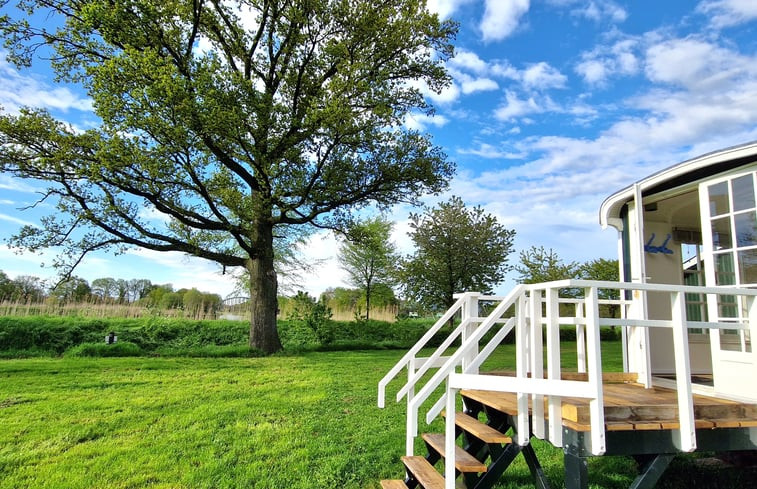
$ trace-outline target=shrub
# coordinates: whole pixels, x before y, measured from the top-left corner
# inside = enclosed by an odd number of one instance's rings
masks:
[[[131,357],[143,355],[143,350],[136,344],[126,341],[118,341],[117,343],[111,344],[107,344],[102,342],[98,343],[84,343],[77,346],[73,347],[66,351],[65,356],[78,357]]]

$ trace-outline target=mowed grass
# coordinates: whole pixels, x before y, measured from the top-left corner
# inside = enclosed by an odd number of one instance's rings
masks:
[[[386,410],[376,408],[376,383],[404,352],[398,351],[315,353],[247,359],[156,358],[36,359],[0,361],[0,488],[377,488],[380,478],[400,478],[403,473],[399,459],[404,450],[405,405],[392,402],[401,381],[393,382]],[[590,473],[595,487],[627,487],[634,478],[634,462],[618,458],[590,460]],[[556,488],[563,484],[562,452],[544,443],[535,443],[546,472]],[[527,467],[520,459],[506,474],[500,487],[532,487]],[[513,368],[513,347],[506,344],[488,364],[492,368]],[[606,343],[604,355],[608,369],[619,370],[619,343]],[[565,363],[571,361],[570,344],[564,345]]]

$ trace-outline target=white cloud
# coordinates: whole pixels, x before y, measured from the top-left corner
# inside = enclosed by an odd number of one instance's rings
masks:
[[[629,15],[623,8],[613,1],[590,1],[585,7],[576,9],[571,12],[575,15],[585,17],[588,19],[598,22],[607,19],[613,22],[618,23],[625,21]]]
[[[308,274],[303,285],[304,291],[315,297],[319,297],[328,287],[348,286],[348,275],[340,266],[336,254],[340,244],[333,233],[324,231],[311,236],[302,248],[302,259],[307,263],[315,264],[313,268]]]
[[[528,88],[537,89],[560,88],[564,87],[567,80],[567,77],[561,73],[555,68],[544,62],[540,62],[529,66],[523,73],[522,78],[523,84]]]
[[[608,68],[604,62],[597,59],[588,59],[579,63],[576,67],[575,71],[589,84],[601,84],[608,78],[609,74]]]
[[[70,110],[92,111],[92,100],[80,96],[67,87],[55,87],[40,81],[33,77],[23,75],[13,68],[6,60],[6,52],[0,50],[0,104],[8,113],[17,113],[21,107],[26,106],[38,108],[55,109],[66,112]]]
[[[9,190],[17,192],[28,193],[34,193],[39,190],[28,183],[20,179],[12,177],[8,175],[4,174],[0,174],[0,189]]]
[[[209,261],[193,257],[177,252],[161,252],[144,249],[131,249],[126,252],[126,256],[113,258],[108,257],[106,261],[97,264],[98,271],[93,273],[88,268],[88,264],[82,264],[82,273],[95,278],[105,276],[124,276],[134,278],[148,278],[154,283],[165,283],[170,282],[175,289],[188,288],[196,288],[201,291],[216,293],[224,297],[235,291],[236,281],[232,273],[223,274],[219,265]],[[139,266],[135,266],[135,258]],[[144,269],[144,273],[139,272]],[[94,267],[95,263],[90,264]]]
[[[520,153],[508,152],[487,143],[480,143],[476,148],[465,148],[456,150],[459,154],[480,156],[479,157],[487,159],[501,159],[505,158],[510,159],[519,159],[526,155]]]
[[[745,23],[757,19],[757,3],[753,0],[705,0],[697,5],[697,11],[710,17],[710,21],[712,25],[718,28],[727,27]]]
[[[711,90],[721,88],[737,79],[755,77],[757,73],[757,58],[744,56],[733,51],[696,38],[666,40],[647,48],[645,72],[650,81],[681,86],[691,90]]]
[[[9,222],[23,226],[29,226],[38,227],[38,225],[32,222],[17,218],[6,214],[0,213],[0,220]]]
[[[634,39],[624,39],[607,46],[600,46],[589,52],[582,53],[581,60],[575,67],[575,72],[581,76],[585,82],[591,85],[604,85],[613,76],[629,76],[638,73],[640,68],[640,62],[634,51],[638,48],[638,41]]]
[[[519,98],[515,92],[506,89],[505,96],[505,103],[495,110],[494,115],[497,120],[504,121],[511,121],[526,115],[542,113],[549,109],[553,109],[554,105],[549,99],[545,99],[545,103],[541,103],[537,102],[533,95],[523,99]]]
[[[476,53],[463,49],[457,49],[454,57],[450,59],[447,63],[449,67],[468,70],[478,74],[485,74],[488,70],[488,64],[480,58]]]
[[[461,85],[462,93],[467,95],[475,92],[497,90],[499,86],[496,81],[489,78],[477,78],[475,79],[468,77],[461,81]]]
[[[521,17],[528,12],[530,5],[530,0],[510,0],[506,1],[498,0],[485,0],[485,13],[480,25],[484,41],[498,41],[507,38],[516,30],[519,25]]]
[[[411,130],[423,131],[430,126],[441,127],[447,124],[449,120],[445,117],[440,115],[431,115],[416,113],[409,113],[405,115],[404,126]]]
[[[159,211],[155,207],[151,205],[146,205],[141,207],[139,211],[138,216],[143,219],[154,221],[164,224],[168,224],[171,220],[170,216]]]
[[[441,19],[447,19],[461,7],[474,1],[475,0],[427,0],[427,6],[430,12],[437,13]]]

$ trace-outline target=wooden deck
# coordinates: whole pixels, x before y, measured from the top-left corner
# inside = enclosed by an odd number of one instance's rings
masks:
[[[667,388],[655,387],[646,390],[641,384],[628,381],[620,375],[603,382],[605,423],[606,431],[659,430],[674,430],[679,428],[677,396],[676,391]],[[697,429],[708,428],[734,428],[757,427],[757,404],[750,404],[698,395],[694,395],[694,414]],[[587,432],[591,429],[590,424],[589,401],[581,398],[563,397],[562,408],[563,425],[575,431]],[[462,395],[510,415],[517,414],[516,394],[488,391],[462,390]],[[545,407],[545,418],[549,411]]]

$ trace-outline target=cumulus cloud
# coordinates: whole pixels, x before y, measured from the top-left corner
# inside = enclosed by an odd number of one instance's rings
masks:
[[[484,41],[496,41],[504,39],[511,35],[517,28],[523,15],[528,12],[530,5],[530,0],[510,0],[506,1],[498,0],[485,0],[485,9],[484,16],[481,21],[480,27]]]
[[[523,71],[522,76],[523,83],[526,88],[537,89],[560,88],[564,87],[567,80],[567,77],[561,73],[555,68],[544,62],[540,62],[531,65]]]
[[[442,127],[450,121],[446,117],[439,115],[430,115],[419,113],[409,113],[405,115],[404,126],[411,130],[423,131],[430,126]]]
[[[445,19],[450,17],[454,13],[461,7],[476,0],[427,0],[427,6],[430,11],[438,14],[441,19]]]
[[[446,63],[448,67],[457,69],[470,71],[479,74],[485,74],[489,69],[488,63],[483,60],[474,52],[464,49],[459,49],[455,51],[455,56]]]
[[[600,46],[591,51],[582,53],[581,60],[575,67],[575,72],[582,77],[585,82],[592,85],[604,85],[611,77],[635,75],[640,71],[640,61],[637,53],[639,42],[635,39],[623,39],[607,46]]]
[[[526,115],[542,113],[547,109],[532,96],[525,98],[519,98],[515,92],[508,90],[505,93],[505,100],[503,104],[495,110],[494,115],[497,120],[504,121],[511,121]]]
[[[711,25],[718,28],[727,27],[745,23],[757,19],[757,3],[753,0],[706,0],[699,3],[697,7],[697,11],[710,17]]]
[[[684,38],[668,40],[649,47],[646,53],[645,73],[651,81],[681,86],[691,90],[711,90],[729,84],[735,79],[750,78],[757,75],[757,58],[744,56],[738,53],[706,41],[694,38]]]
[[[69,110],[92,111],[92,99],[80,96],[67,87],[54,87],[31,76],[23,75],[7,62],[5,52],[0,49],[0,104],[8,113],[18,113],[20,108],[26,106],[40,108],[60,110],[67,113]]]

